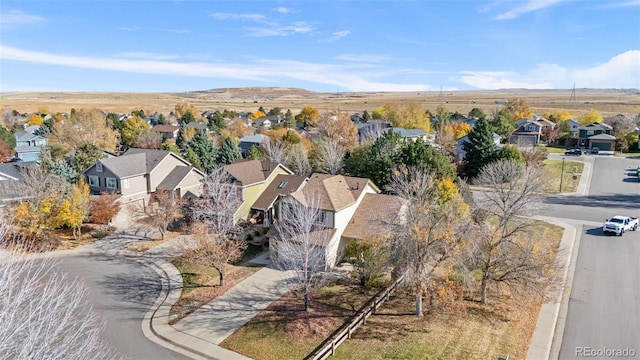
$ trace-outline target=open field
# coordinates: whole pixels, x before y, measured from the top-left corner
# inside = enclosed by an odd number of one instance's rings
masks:
[[[438,105],[443,104],[451,110],[466,114],[474,107],[481,108],[486,114],[491,114],[492,110],[503,106],[498,102],[518,97],[525,98],[536,114],[542,114],[552,109],[567,109],[576,117],[593,107],[606,116],[620,113],[635,114],[640,113],[640,90],[614,90],[576,89],[574,98],[571,90],[505,90],[487,91],[373,92],[329,93],[319,93],[293,88],[228,88],[180,93],[108,93],[86,92],[21,92],[0,94],[0,106],[5,110],[16,110],[22,113],[36,111],[39,106],[46,106],[50,112],[69,112],[71,108],[97,108],[107,112],[128,113],[134,110],[142,109],[147,113],[160,112],[166,114],[173,110],[176,104],[183,102],[193,103],[201,111],[226,109],[240,111],[254,111],[261,106],[267,109],[278,107],[284,110],[289,109],[296,115],[304,106],[312,106],[322,111],[336,111],[359,112],[389,103],[405,103],[416,102],[421,104],[427,109],[434,111]]]

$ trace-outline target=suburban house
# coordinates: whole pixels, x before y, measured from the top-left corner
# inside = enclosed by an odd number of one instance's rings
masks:
[[[252,120],[251,123],[252,126],[257,128],[260,127],[269,128],[274,125],[280,123],[284,120],[283,119],[281,115],[271,115],[269,116],[265,116]]]
[[[177,197],[191,196],[196,197],[202,194],[202,184],[205,174],[191,165],[188,161],[169,151],[131,148],[119,157],[101,159],[87,169],[83,173],[92,193],[96,194],[113,191],[120,194],[122,202],[146,199],[148,195],[160,189],[172,192]]]
[[[263,142],[268,138],[261,134],[257,134],[253,135],[249,135],[242,137],[239,141],[239,147],[244,158],[247,154],[252,146],[258,148],[260,147]]]
[[[152,131],[154,131],[159,132],[162,136],[164,140],[169,139],[174,139],[178,137],[178,133],[180,128],[179,126],[169,125],[157,125],[153,126]]]
[[[186,124],[186,128],[193,128],[197,130],[205,131],[205,132],[209,130],[208,128],[208,124],[207,122],[199,121],[193,121]]]
[[[48,140],[41,136],[25,131],[20,131],[15,133],[16,144],[15,153],[15,158],[18,160],[27,162],[40,160],[40,154],[43,148],[48,149]]]
[[[579,127],[578,140],[578,146],[588,149],[595,147],[597,147],[601,150],[606,151],[613,151],[615,148],[615,137],[611,135],[612,127],[603,123],[595,122],[591,124]]]
[[[283,165],[275,162],[254,160],[241,160],[233,164],[224,165],[224,169],[232,178],[235,184],[241,188],[242,199],[242,203],[234,215],[235,221],[245,220],[249,220],[251,214],[251,210],[254,204],[262,194],[265,189],[273,182],[278,175],[293,175],[292,171],[288,169]]]
[[[532,119],[523,119],[517,122],[516,123],[516,130],[509,136],[509,143],[518,145],[519,146],[535,146],[539,144],[544,135],[545,130],[549,130],[554,128],[556,124],[546,119],[539,117],[535,117]]]
[[[465,142],[469,142],[469,140],[468,135],[465,136],[458,139],[457,140],[456,145],[456,149],[455,162],[459,162],[465,159],[466,155],[466,151],[464,150],[463,145]],[[500,148],[502,146],[501,143],[501,136],[494,132],[493,135],[493,140],[496,146],[496,147]]]
[[[376,134],[380,133],[384,131],[388,131],[387,129],[391,128],[391,124],[384,120],[370,120],[365,123],[360,122],[355,124],[358,130],[358,137],[360,143],[366,140],[376,136]]]
[[[274,220],[276,210],[275,206],[277,202],[281,197],[300,190],[309,179],[303,176],[278,174],[274,179],[262,192],[258,198],[253,204],[251,208],[255,214],[254,218],[258,224],[262,224],[265,226],[270,226]]]
[[[572,119],[568,119],[562,123],[562,126],[566,126],[566,128],[572,136],[572,138],[578,138],[579,131],[579,127],[582,125],[576,120]]]
[[[403,140],[408,140],[415,141],[418,139],[427,140],[427,136],[426,132],[422,129],[407,129],[400,127],[394,127],[385,129],[385,131],[392,131],[399,134]]]
[[[24,182],[24,175],[26,170],[31,166],[39,166],[34,162],[13,162],[9,163],[0,163],[0,208],[12,202],[18,201],[24,198],[24,192],[22,189]]]
[[[291,193],[282,197],[278,205],[278,210],[297,202],[305,206],[312,200],[320,211],[316,230],[312,234],[315,249],[321,252],[325,268],[333,268],[343,256],[347,244],[351,241],[362,239],[371,235],[389,232],[392,225],[396,223],[402,204],[398,197],[379,194],[380,190],[369,179],[336,175],[314,173],[300,190]],[[268,232],[271,261],[277,262],[279,236],[275,227]]]

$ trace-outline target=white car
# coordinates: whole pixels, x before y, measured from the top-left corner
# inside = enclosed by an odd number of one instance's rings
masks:
[[[621,237],[623,233],[627,231],[634,231],[638,228],[639,220],[638,218],[622,216],[615,216],[606,220],[603,226],[603,232],[606,234],[612,233]]]

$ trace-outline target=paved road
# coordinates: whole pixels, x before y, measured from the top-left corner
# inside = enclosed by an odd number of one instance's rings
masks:
[[[640,232],[627,232],[623,237],[603,236],[599,226],[583,225],[582,232],[567,316],[559,359],[576,359],[586,357],[579,354],[579,349],[587,347],[594,349],[617,349],[634,348],[636,357],[640,357]],[[560,196],[547,198],[548,215],[563,218],[601,223],[605,218],[617,214],[640,216],[640,184],[630,171],[640,165],[640,161],[633,159],[609,158],[595,158],[592,179],[588,196]]]
[[[85,282],[89,290],[89,299],[98,313],[106,322],[105,330],[103,334],[105,340],[113,350],[128,359],[137,360],[156,359],[160,360],[169,359],[189,359],[149,340],[143,335],[141,327],[143,318],[159,294],[161,287],[157,274],[147,267],[136,261],[119,256],[108,255],[96,252],[95,254],[82,254],[71,256],[60,257],[60,268],[72,277],[76,277]]]

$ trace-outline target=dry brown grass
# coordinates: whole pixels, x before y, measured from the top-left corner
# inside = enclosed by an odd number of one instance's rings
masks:
[[[376,314],[370,317],[366,325],[355,332],[352,338],[341,345],[337,350],[336,359],[443,359],[495,359],[508,355],[514,359],[525,359],[529,342],[534,330],[541,302],[517,302],[504,295],[495,295],[492,299],[492,303],[485,305],[475,302],[467,302],[467,313],[455,313],[431,312],[422,317],[414,316],[415,298],[401,291],[393,295]]]
[[[83,224],[81,228],[81,236],[77,239],[74,238],[72,229],[59,229],[54,231],[54,235],[60,239],[60,243],[55,250],[69,250],[89,244],[97,240],[96,239],[95,235],[100,232],[104,232],[104,235],[108,235],[114,232],[116,228],[107,228],[105,232],[105,226],[92,224]]]
[[[173,305],[170,311],[171,320],[169,324],[173,324],[201,307],[215,298],[223,294],[229,289],[253,274],[258,271],[261,267],[255,267],[228,265],[224,286],[219,286],[219,273],[212,267],[201,264],[186,261],[182,259],[176,259],[171,262],[178,268],[183,278],[183,287],[181,296],[178,302]]]
[[[149,250],[159,245],[163,244],[176,237],[181,234],[177,232],[166,232],[164,241],[160,239],[146,240],[141,240],[131,243],[124,247],[125,250],[129,250],[139,252],[144,252]]]
[[[310,312],[305,312],[301,296],[293,290],[272,304],[224,341],[221,346],[258,360],[273,359],[300,359],[307,355],[337,328],[341,325],[373,296],[376,291],[363,291],[361,287],[348,282],[344,281],[339,283],[327,286],[314,293]]]
[[[640,111],[640,94],[634,91],[576,89],[576,101],[571,101],[571,90],[514,90],[441,92],[437,91],[417,92],[390,92],[316,93],[300,89],[263,87],[265,88],[254,88],[217,89],[209,91],[198,91],[182,93],[108,93],[74,92],[56,93],[40,92],[0,94],[0,108],[23,112],[35,112],[39,106],[47,106],[51,112],[69,112],[71,108],[97,108],[107,112],[127,113],[137,109],[142,109],[147,113],[160,112],[166,115],[175,108],[175,105],[184,101],[192,103],[200,110],[217,110],[256,111],[258,107],[289,109],[296,115],[304,106],[311,106],[323,111],[337,111],[360,112],[366,109],[370,112],[376,107],[389,103],[420,103],[427,109],[434,111],[438,105],[443,104],[451,110],[466,114],[474,107],[478,107],[488,114],[494,109],[503,107],[495,101],[520,97],[526,99],[535,113],[541,114],[554,109],[562,109],[569,110],[575,118],[592,108],[599,110],[604,116],[621,113],[636,114]]]

